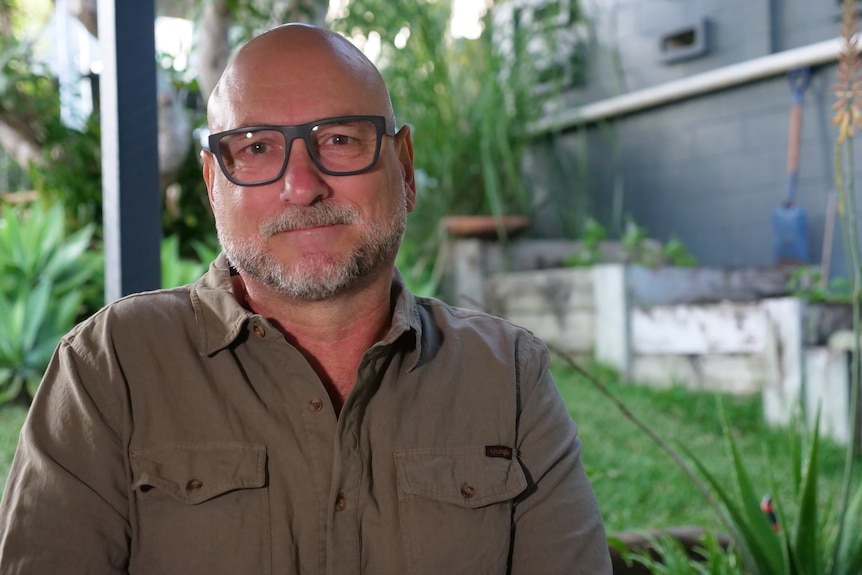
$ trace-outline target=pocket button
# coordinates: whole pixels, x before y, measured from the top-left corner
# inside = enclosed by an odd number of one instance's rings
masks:
[[[465,482],[461,487],[460,493],[465,499],[469,499],[473,498],[476,494],[476,489],[472,486]]]
[[[191,493],[195,493],[199,491],[203,486],[202,480],[196,479],[192,479],[187,482],[186,488],[187,492]]]

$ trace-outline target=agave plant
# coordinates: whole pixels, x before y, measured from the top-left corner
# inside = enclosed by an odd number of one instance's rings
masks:
[[[180,239],[176,234],[162,239],[160,251],[161,263],[161,284],[163,288],[170,288],[194,282],[206,271],[211,261],[215,259],[218,254],[218,249],[200,242],[194,243],[193,247],[197,255],[197,259],[183,258],[180,252]]]
[[[819,466],[819,413],[811,433],[799,421],[789,427],[789,448],[792,455],[792,492],[786,498],[776,492],[773,479],[760,489],[747,471],[722,411],[724,435],[735,480],[733,485],[728,486],[714,476],[696,456],[688,454],[727,511],[723,521],[731,528],[733,537],[745,560],[748,572],[761,575],[858,575],[862,569],[862,485],[858,486],[846,504],[843,494],[822,494],[818,488]],[[766,492],[775,494],[767,499],[771,505],[765,506],[764,496]]]
[[[55,347],[61,336],[72,327],[82,311],[82,305],[87,295],[100,290],[101,258],[90,249],[95,226],[91,224],[67,236],[63,206],[58,204],[47,210],[35,204],[29,207],[5,207],[0,218],[0,403],[19,397],[24,391],[32,397]]]

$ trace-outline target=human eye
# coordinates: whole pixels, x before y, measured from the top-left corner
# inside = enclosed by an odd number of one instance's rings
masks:
[[[361,149],[374,141],[373,124],[371,126],[372,133],[369,134],[368,123],[364,121],[356,121],[354,122],[341,122],[317,126],[314,130],[314,138],[318,148],[324,148]]]
[[[281,148],[283,140],[279,132],[268,130],[264,131],[249,132],[243,139],[242,153],[252,156],[262,156],[274,153],[281,153]]]
[[[283,146],[283,138],[279,132],[274,130],[251,130],[231,135],[226,144],[230,155],[240,162],[242,158],[250,159],[263,157],[274,154],[279,155]]]

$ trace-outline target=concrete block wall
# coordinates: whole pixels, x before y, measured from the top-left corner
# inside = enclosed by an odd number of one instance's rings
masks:
[[[764,357],[771,341],[766,313],[758,302],[721,301],[731,285],[737,284],[724,270],[688,270],[689,282],[668,269],[671,279],[690,284],[692,276],[703,285],[714,285],[711,304],[667,303],[659,305],[637,300],[637,294],[644,294],[655,302],[663,280],[657,280],[658,288],[643,287],[656,274],[642,274],[639,267],[616,264],[602,264],[587,268],[569,268],[499,273],[485,279],[485,301],[500,315],[533,331],[558,350],[578,356],[590,356],[617,369],[625,376],[640,383],[655,385],[683,384],[693,388],[712,389],[735,393],[755,393],[760,391],[767,374],[767,362]]]
[[[770,216],[787,195],[787,135],[791,97],[788,81],[782,77],[621,118],[608,125],[591,126],[582,131],[571,131],[537,141],[524,158],[536,204],[534,234],[546,237],[577,237],[585,217],[593,216],[611,230],[621,231],[622,218],[628,213],[660,242],[678,237],[705,267],[767,266],[775,261]],[[803,110],[798,201],[809,217],[809,252],[819,257],[822,248],[827,196],[833,185],[832,132],[831,115],[811,104]],[[805,101],[826,100],[835,71],[822,69],[814,73]],[[837,266],[843,260],[838,249],[834,259]],[[582,160],[588,165],[580,172],[577,166]]]
[[[485,284],[485,302],[499,315],[538,334],[549,343],[564,352],[578,356],[591,356],[596,348],[596,330],[602,322],[598,321],[593,275],[589,268],[577,269],[560,269],[514,272],[492,276]]]
[[[817,411],[821,410],[820,429],[823,436],[845,443],[853,429],[849,417],[849,358],[845,343],[814,347],[805,343],[812,339],[808,306],[796,297],[775,297],[745,301],[723,300],[722,295],[740,292],[741,278],[731,278],[727,270],[699,270],[692,274],[700,284],[716,286],[713,303],[644,303],[634,294],[646,294],[654,300],[659,289],[634,285],[650,279],[640,268],[616,264],[605,264],[587,268],[551,269],[492,274],[484,279],[485,301],[502,316],[533,331],[556,349],[579,357],[590,356],[619,370],[628,380],[656,386],[682,385],[692,388],[738,394],[761,394],[765,421],[776,426],[785,426],[802,410],[811,426]],[[741,291],[774,291],[782,282],[767,270],[762,278],[751,282],[759,288]],[[741,272],[750,278],[756,274],[749,269]],[[684,291],[696,295],[698,288]]]
[[[535,233],[539,236],[576,238],[586,216],[594,216],[610,229],[619,231],[624,214],[630,214],[661,242],[675,236],[683,241],[705,267],[765,266],[775,262],[770,214],[787,195],[787,147],[791,92],[786,76],[780,75],[667,105],[608,119],[596,125],[570,127],[557,134],[538,138],[523,160],[535,202]],[[553,111],[575,107],[756,58],[838,37],[838,0],[691,0],[598,0],[587,3],[595,29],[594,60],[588,86],[562,94],[549,106]],[[834,185],[833,145],[837,132],[831,121],[836,65],[828,64],[813,68],[811,82],[805,94],[799,171],[799,203],[809,217],[809,249],[814,263],[819,262],[824,242],[827,195]],[[710,21],[710,48],[702,56],[671,63],[663,60],[659,41],[664,31],[702,19]],[[832,275],[843,275],[845,261],[839,240],[834,239]]]

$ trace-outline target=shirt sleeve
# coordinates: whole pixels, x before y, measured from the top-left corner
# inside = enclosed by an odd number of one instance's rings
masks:
[[[518,456],[530,484],[515,506],[511,566],[512,575],[534,574],[539,565],[543,574],[590,575],[611,575],[612,570],[603,523],[599,507],[581,460],[581,446],[576,427],[569,414],[549,370],[549,354],[545,345],[534,339],[519,370],[521,402],[518,435]]]
[[[79,356],[67,340],[63,339],[47,370],[24,425],[0,506],[0,571],[5,575],[52,573],[99,575],[127,573],[129,537],[127,474],[120,433],[115,422],[118,402],[104,395],[105,387],[97,385],[101,377],[98,370]]]

